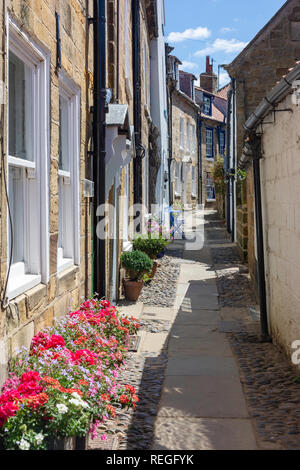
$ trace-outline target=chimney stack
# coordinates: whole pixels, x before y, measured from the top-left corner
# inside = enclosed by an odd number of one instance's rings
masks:
[[[207,91],[212,93],[216,93],[217,91],[217,80],[218,82],[217,76],[213,71],[213,65],[210,61],[210,56],[206,56],[206,72],[205,72],[200,75],[200,87]]]

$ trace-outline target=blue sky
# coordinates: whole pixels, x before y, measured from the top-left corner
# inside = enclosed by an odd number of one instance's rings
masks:
[[[218,74],[218,64],[229,64],[246,45],[271,18],[287,0],[252,0],[248,1],[242,0],[165,0],[166,18],[166,27],[165,31],[166,41],[175,48],[173,52],[183,63],[183,69],[194,74],[198,77],[201,72],[205,71],[205,65],[206,55],[210,55],[214,60],[214,71]],[[220,68],[220,86],[224,85],[228,78],[224,70]]]

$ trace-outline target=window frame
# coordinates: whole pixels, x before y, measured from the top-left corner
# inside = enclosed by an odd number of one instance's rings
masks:
[[[59,203],[59,211],[58,220],[59,224],[58,231],[62,230],[62,238],[63,242],[72,248],[72,253],[68,252],[68,256],[64,256],[63,247],[59,246],[60,239],[58,240],[57,255],[57,272],[59,273],[71,267],[80,265],[80,102],[81,96],[80,89],[68,76],[62,69],[59,73],[59,97],[61,96],[68,101],[68,130],[69,134],[68,138],[69,146],[69,171],[58,169],[59,186],[64,190],[62,196],[63,207]],[[72,220],[61,219],[61,210],[65,210],[68,206],[72,211]],[[72,224],[72,229],[68,228],[69,224]]]
[[[204,93],[203,96],[203,113],[208,116],[211,116],[212,114],[212,97],[207,94]],[[204,111],[207,109],[205,107],[205,103],[204,99],[210,100],[209,101],[209,109],[208,113]]]
[[[206,154],[206,159],[211,160],[215,159],[214,158],[214,129],[210,127],[206,127],[205,130],[205,136]],[[208,132],[211,133],[211,151],[212,152],[208,153],[208,147],[207,138]]]
[[[10,300],[41,283],[48,284],[49,277],[49,186],[50,132],[50,53],[44,50],[32,40],[27,34],[20,30],[18,26],[11,17],[7,14],[6,25],[8,31],[6,44],[7,50],[7,70],[9,70],[9,51],[13,52],[19,59],[31,68],[33,74],[32,93],[32,143],[33,161],[26,160],[9,154],[9,95],[7,101],[7,176],[11,167],[18,168],[23,173],[24,205],[24,261],[14,263],[8,268],[9,272],[7,291],[7,296]],[[9,217],[7,213],[7,247],[8,259],[10,259],[11,244],[10,239],[10,224]],[[8,183],[8,192],[11,190]]]
[[[220,129],[219,134],[219,152],[221,156],[223,156],[225,155],[226,141],[226,135],[225,130]],[[221,144],[221,137],[222,135],[224,140],[223,143],[223,147]],[[223,152],[222,150],[223,148]]]
[[[183,117],[180,117],[180,149],[184,150],[185,142],[184,121],[185,121]]]

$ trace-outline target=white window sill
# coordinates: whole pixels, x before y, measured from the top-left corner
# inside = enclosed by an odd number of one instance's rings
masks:
[[[207,201],[210,202],[216,201],[216,199],[214,198],[207,198]]]
[[[123,241],[123,252],[127,252],[132,251],[132,243],[130,241],[126,240],[127,241]]]
[[[179,193],[175,191],[174,195],[175,193],[175,197],[181,197],[181,193]]]
[[[7,292],[8,300],[11,300],[22,294],[28,290],[32,289],[32,288],[41,283],[41,275],[24,274],[17,276],[10,277],[8,284],[8,288]]]
[[[73,266],[74,266],[74,260],[71,258],[61,258],[58,263],[57,268],[57,273],[61,273],[61,272],[66,270]]]

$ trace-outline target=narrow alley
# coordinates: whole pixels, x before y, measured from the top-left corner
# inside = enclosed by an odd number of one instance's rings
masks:
[[[222,222],[215,211],[206,210],[204,220],[200,215],[196,217],[196,227],[199,231],[204,224],[205,243],[203,249],[196,251],[185,251],[183,240],[178,240],[170,245],[166,258],[170,262],[180,267],[173,307],[158,307],[158,299],[165,304],[164,294],[152,286],[152,305],[140,303],[120,307],[124,313],[131,312],[138,317],[142,326],[140,343],[137,352],[131,352],[123,375],[137,387],[140,402],[137,411],[127,414],[119,412],[118,420],[101,429],[112,433],[105,444],[96,439],[89,441],[89,448],[172,450],[242,450],[299,449],[300,386],[296,381],[296,373],[288,363],[283,353],[275,345],[260,342],[260,323],[254,296],[251,290],[246,266],[241,263],[235,245],[231,243]],[[147,299],[145,292],[142,298]]]

